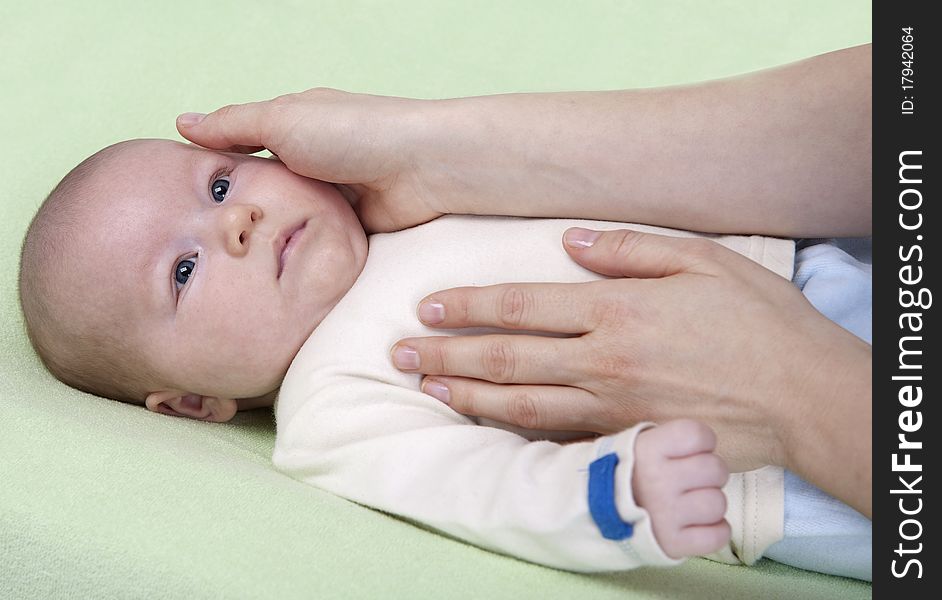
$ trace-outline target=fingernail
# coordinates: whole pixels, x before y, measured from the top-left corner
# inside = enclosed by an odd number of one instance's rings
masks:
[[[426,380],[422,387],[422,391],[426,394],[430,395],[435,398],[446,404],[450,404],[450,393],[448,387],[436,380]]]
[[[572,228],[564,233],[564,242],[569,246],[573,248],[586,248],[591,247],[600,236],[602,232],[579,228]]]
[[[190,112],[179,115],[177,119],[178,123],[186,127],[194,126],[199,123],[204,119],[206,115],[202,113]]]
[[[399,346],[394,349],[392,358],[395,365],[398,369],[413,370],[418,369],[420,364],[419,356],[416,350],[407,346]]]
[[[430,324],[437,324],[443,322],[445,317],[445,312],[443,304],[439,302],[429,300],[421,303],[418,308],[418,317],[423,323]]]

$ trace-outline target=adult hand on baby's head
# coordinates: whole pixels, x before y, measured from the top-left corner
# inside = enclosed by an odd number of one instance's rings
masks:
[[[577,284],[509,284],[477,288],[459,288],[433,293],[418,307],[424,323],[440,328],[487,327],[569,334],[569,338],[522,335],[431,337],[402,340],[393,348],[393,358],[403,370],[427,374],[422,390],[446,401],[457,411],[535,429],[558,429],[612,433],[644,420],[659,422],[685,417],[702,420],[717,432],[720,454],[737,471],[777,463],[797,470],[808,465],[806,458],[793,456],[795,448],[847,444],[847,451],[869,456],[870,347],[817,312],[794,285],[748,259],[708,240],[671,238],[622,230],[600,233],[574,229],[566,233],[566,250],[581,266],[618,278]],[[869,502],[844,488],[830,491],[869,515]],[[835,420],[809,418],[808,412],[823,406]],[[852,433],[843,440],[828,428],[835,425]],[[807,470],[800,473],[821,485]]]
[[[412,151],[418,146],[424,115],[420,110],[428,101],[350,93],[326,88],[315,88],[301,93],[284,95],[266,101],[225,106],[207,115],[184,113],[177,118],[177,129],[184,138],[204,147],[232,152],[253,153],[267,148],[293,171],[301,175],[334,183],[354,206],[367,231],[389,231],[409,227],[430,220],[444,213],[435,205],[435,198],[426,191]]]

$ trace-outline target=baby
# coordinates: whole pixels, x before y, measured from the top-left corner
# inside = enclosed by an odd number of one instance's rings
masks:
[[[514,281],[588,281],[599,277],[573,264],[557,245],[561,232],[572,225],[612,229],[619,223],[449,216],[403,232],[372,236],[367,262],[367,239],[351,207],[332,184],[297,176],[276,160],[211,151],[166,140],[132,140],[107,147],[79,165],[53,190],[28,229],[21,260],[20,295],[30,339],[49,371],[70,386],[170,415],[224,422],[240,410],[276,405],[275,466],[289,475],[350,499],[419,522],[478,545],[546,565],[582,572],[675,564],[684,557],[712,553],[720,560],[750,564],[783,536],[783,472],[772,467],[728,478],[710,429],[691,420],[639,425],[616,435],[590,439],[576,433],[550,442],[548,432],[521,431],[464,417],[417,389],[420,376],[399,372],[390,365],[388,350],[399,338],[429,334],[414,318],[414,306],[430,291],[462,284],[485,285]],[[762,238],[725,237],[716,240],[759,260],[790,275],[793,243]]]

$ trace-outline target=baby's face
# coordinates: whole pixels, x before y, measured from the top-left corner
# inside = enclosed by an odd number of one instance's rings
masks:
[[[94,199],[85,228],[90,234],[82,250],[83,278],[120,319],[114,321],[135,348],[139,348],[157,376],[152,392],[167,390],[224,398],[255,398],[278,388],[289,365],[307,337],[356,281],[367,256],[366,236],[352,209],[333,185],[297,176],[276,160],[211,151],[166,140],[143,140],[131,144],[92,181]]]

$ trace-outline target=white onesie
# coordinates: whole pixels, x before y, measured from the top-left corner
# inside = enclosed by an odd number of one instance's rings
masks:
[[[561,236],[567,228],[619,229],[623,223],[550,219],[447,216],[406,231],[371,236],[368,260],[357,282],[305,342],[286,375],[276,405],[277,433],[273,461],[277,468],[295,478],[353,501],[419,522],[479,546],[541,564],[576,571],[605,571],[678,563],[664,554],[656,543],[646,511],[635,504],[630,487],[634,439],[644,424],[614,435],[568,444],[553,443],[549,432],[523,431],[460,415],[441,402],[418,391],[421,375],[402,373],[392,366],[388,351],[400,338],[458,333],[427,328],[414,316],[418,301],[434,291],[459,286],[522,282],[583,282],[602,278],[574,263],[561,247]],[[733,537],[731,546],[711,558],[752,564],[769,545],[781,539],[783,530],[783,474],[779,468],[767,468],[733,476],[725,488]],[[620,520],[634,524],[630,537],[606,539],[589,510],[589,463],[612,452],[620,459],[614,472],[614,507]],[[759,236],[707,236],[753,259],[788,279],[793,274],[794,242]],[[627,226],[642,231],[692,237],[691,233],[637,225]]]

